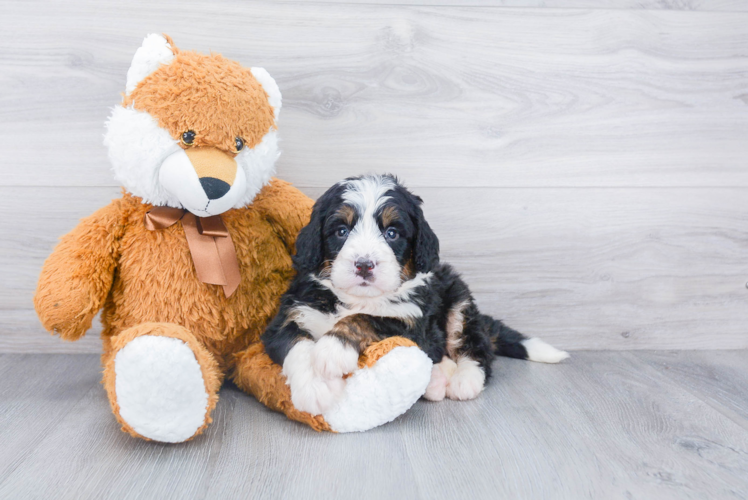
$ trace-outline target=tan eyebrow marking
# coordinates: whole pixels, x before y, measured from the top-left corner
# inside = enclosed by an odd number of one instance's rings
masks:
[[[399,219],[399,215],[395,207],[391,206],[387,206],[382,213],[382,225],[385,229],[395,221]]]
[[[348,205],[343,205],[337,210],[336,215],[346,222],[349,226],[352,225],[353,221],[355,217],[356,213],[354,208]]]

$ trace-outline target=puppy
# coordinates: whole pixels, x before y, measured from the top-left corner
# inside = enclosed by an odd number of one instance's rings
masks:
[[[267,354],[282,367],[296,408],[316,415],[331,407],[344,387],[344,375],[356,370],[359,355],[369,344],[391,336],[403,336],[414,341],[435,363],[425,397],[431,400],[451,399],[466,400],[477,397],[491,375],[491,363],[497,355],[556,364],[569,356],[536,338],[528,338],[497,320],[480,313],[467,285],[449,265],[439,262],[439,241],[422,215],[421,198],[412,194],[391,175],[369,175],[347,179],[331,187],[314,205],[311,221],[298,235],[294,263],[297,275],[282,298],[279,312],[262,336]]]

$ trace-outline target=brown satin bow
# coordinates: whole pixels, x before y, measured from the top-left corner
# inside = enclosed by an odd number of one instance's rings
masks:
[[[225,296],[230,297],[239,286],[241,279],[239,266],[234,245],[229,233],[222,221],[220,215],[204,218],[196,216],[186,210],[168,207],[154,207],[145,214],[144,221],[146,229],[153,231],[167,228],[181,220],[198,278],[201,282],[223,286]]]

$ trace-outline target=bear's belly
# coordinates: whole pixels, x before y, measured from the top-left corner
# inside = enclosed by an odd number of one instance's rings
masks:
[[[134,225],[121,241],[121,253],[113,285],[102,315],[103,334],[106,338],[143,322],[164,322],[177,324],[187,328],[220,360],[226,354],[236,352],[257,340],[267,324],[276,313],[280,297],[293,275],[291,258],[285,246],[264,220],[245,221],[242,228],[229,227],[240,264],[241,282],[237,290],[227,299],[221,286],[202,283],[198,280],[181,223],[162,230],[150,231],[139,225]]]

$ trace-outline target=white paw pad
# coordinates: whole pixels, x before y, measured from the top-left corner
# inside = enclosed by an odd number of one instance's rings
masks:
[[[476,398],[484,388],[485,380],[485,373],[475,360],[467,358],[459,358],[456,369],[450,378],[446,391],[447,397],[454,400],[468,400]]]
[[[287,356],[283,365],[283,374],[286,378],[291,391],[291,399],[296,409],[315,415],[321,414],[334,405],[344,391],[346,381],[341,378],[325,378],[316,373],[312,363],[312,354],[315,343],[309,340],[303,340],[296,343]]]
[[[162,442],[181,442],[191,438],[204,423],[208,404],[208,398],[200,366],[193,352],[182,340],[166,337],[145,335],[134,339],[118,352],[115,358],[115,389],[120,416],[138,433],[147,438]]]
[[[325,378],[340,378],[344,375],[353,372],[358,366],[358,362],[359,354],[355,349],[332,336],[325,335],[316,342],[312,351],[312,364],[317,374]]]

